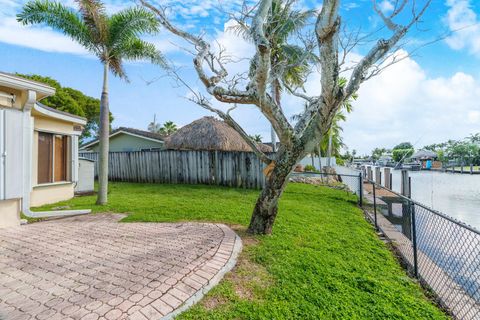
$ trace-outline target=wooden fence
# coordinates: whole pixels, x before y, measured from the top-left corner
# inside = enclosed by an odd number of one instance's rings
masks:
[[[159,151],[115,152],[109,152],[109,181],[156,183],[191,184],[207,184],[246,188],[262,188],[265,182],[263,171],[265,166],[253,152],[194,151],[163,150]],[[78,155],[95,161],[95,177],[97,177],[98,169],[98,153],[82,152]]]

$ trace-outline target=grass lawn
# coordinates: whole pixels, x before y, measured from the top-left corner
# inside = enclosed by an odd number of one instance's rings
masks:
[[[384,243],[379,240],[370,224],[365,221],[361,210],[356,207],[356,199],[343,191],[301,184],[290,184],[281,200],[278,218],[271,236],[247,236],[244,231],[247,225],[258,191],[205,186],[110,183],[109,206],[94,206],[95,197],[91,196],[78,198],[41,209],[67,205],[73,209],[92,208],[94,212],[125,212],[130,214],[124,221],[148,221],[155,222],[188,221],[204,221],[223,222],[232,226],[242,237],[244,248],[236,268],[198,304],[181,315],[179,319],[446,319],[445,315],[427,299],[419,286],[406,275]]]
[[[467,165],[463,167],[464,172],[469,172],[470,170],[470,165]],[[480,171],[480,166],[473,166],[473,171]],[[457,166],[459,167],[455,167],[454,170],[462,171],[461,170],[461,166]]]

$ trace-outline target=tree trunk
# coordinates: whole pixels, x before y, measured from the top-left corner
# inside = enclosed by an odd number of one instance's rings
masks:
[[[256,203],[248,229],[248,232],[252,234],[271,234],[273,225],[278,211],[278,202],[288,182],[288,178],[294,167],[300,158],[300,152],[289,152],[284,150],[280,147],[275,167],[271,173],[266,179],[266,183]]]
[[[272,125],[271,127],[271,135],[272,147],[272,151],[275,152],[277,151],[276,146],[276,134],[274,129]]]
[[[281,109],[281,95],[280,84],[278,80],[273,80],[272,85],[271,91],[272,97],[279,108]],[[272,125],[271,128],[271,134],[272,148],[273,152],[277,152],[276,137],[276,133]]]
[[[110,125],[109,112],[108,89],[108,72],[109,70],[108,63],[104,63],[103,85],[100,104],[100,117],[99,150],[99,168],[98,177],[99,187],[97,199],[97,204],[102,205],[106,204],[108,200],[108,167],[109,145],[109,137]]]
[[[319,144],[318,146],[318,150],[319,166],[319,171],[322,172],[322,159],[321,144]]]
[[[332,148],[332,134],[330,131],[329,136],[328,144],[327,155],[327,167],[330,168],[331,166]]]

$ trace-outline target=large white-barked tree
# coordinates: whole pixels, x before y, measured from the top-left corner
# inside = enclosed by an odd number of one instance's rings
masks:
[[[208,40],[202,34],[196,35],[180,28],[169,21],[165,8],[151,0],[139,0],[142,4],[156,14],[158,20],[168,31],[190,43],[195,51],[193,62],[194,68],[208,95],[220,102],[232,105],[232,109],[240,105],[254,105],[272,125],[280,141],[280,146],[275,155],[269,156],[258,149],[255,143],[229,113],[216,108],[204,94],[196,92],[193,99],[200,106],[215,113],[241,134],[261,160],[267,164],[266,175],[266,183],[256,203],[251,219],[248,231],[255,234],[271,234],[278,209],[278,201],[288,181],[288,177],[299,160],[311,153],[331,127],[333,119],[340,107],[358,91],[361,84],[369,79],[391,63],[398,60],[392,56],[399,47],[400,41],[421,18],[431,1],[397,0],[393,2],[394,7],[388,15],[379,9],[375,0],[373,2],[373,8],[383,21],[388,32],[379,33],[386,37],[378,36],[362,58],[353,65],[349,64],[349,75],[347,83],[340,81],[342,71],[345,67],[346,57],[363,39],[350,34],[342,38],[343,25],[339,12],[341,0],[323,0],[321,9],[315,16],[315,21],[310,28],[317,44],[320,78],[317,95],[307,95],[303,92],[292,91],[291,93],[303,99],[306,107],[295,124],[290,123],[274,97],[270,93],[272,84],[283,75],[273,75],[271,70],[284,70],[286,66],[272,65],[272,50],[268,32],[267,24],[272,13],[272,0],[260,0],[247,12],[245,21],[249,21],[249,27],[256,51],[251,59],[255,66],[254,72],[250,73],[246,84],[238,80],[242,76],[229,76],[225,64],[225,57],[213,48]],[[291,39],[296,43],[302,43],[303,36],[299,35],[297,41]]]

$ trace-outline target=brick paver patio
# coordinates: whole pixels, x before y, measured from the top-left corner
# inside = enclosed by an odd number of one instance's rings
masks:
[[[218,280],[225,271],[233,265],[241,241],[233,231],[224,225],[204,223],[117,223],[122,215],[104,214],[69,218],[42,222],[15,228],[0,229],[0,319],[50,319],[160,319],[165,316],[171,316],[176,308],[181,308],[199,298],[199,294]]]

